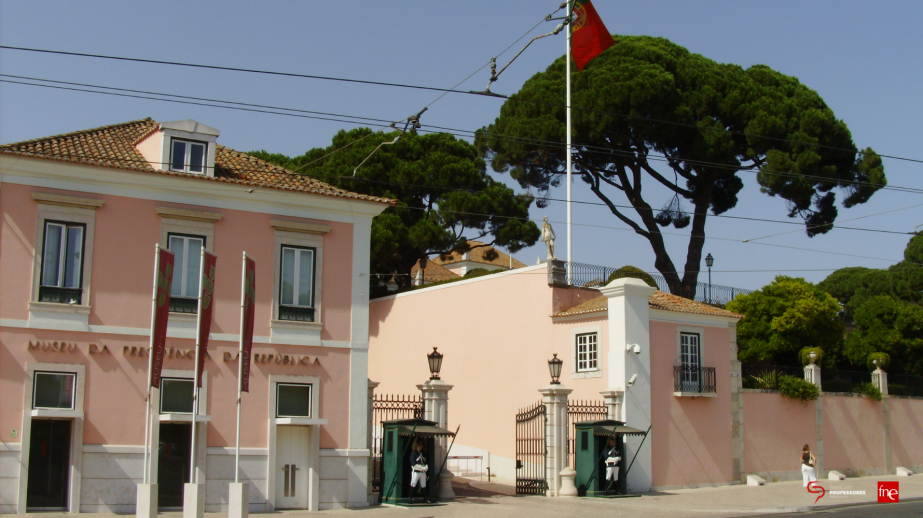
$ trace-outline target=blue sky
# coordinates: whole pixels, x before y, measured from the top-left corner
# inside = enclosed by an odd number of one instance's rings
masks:
[[[481,66],[557,7],[556,2],[506,0],[502,1],[180,2],[27,2],[0,0],[0,44],[263,69],[450,88]],[[849,126],[859,147],[872,146],[879,153],[922,159],[920,122],[923,118],[921,51],[923,47],[923,3],[910,1],[622,1],[595,0],[594,5],[612,33],[662,36],[712,59],[741,65],[766,64],[814,88]],[[397,120],[416,112],[439,95],[433,92],[45,55],[1,50],[0,73]],[[240,150],[262,149],[294,155],[329,143],[333,134],[347,124],[47,89],[0,83],[0,142],[7,143],[147,117],[162,121],[192,118],[221,130],[221,144]],[[848,266],[884,267],[901,258],[908,236],[840,230],[810,239],[800,231],[763,240],[770,247],[741,241],[795,229],[791,225],[710,218],[705,249],[716,257],[714,283],[756,289],[784,270],[823,270],[788,273],[819,282],[833,269]],[[574,211],[574,260],[609,266],[633,265],[653,271],[653,255],[647,243],[599,207],[576,205]],[[923,194],[881,190],[865,205],[840,212],[838,221],[850,226],[910,232],[923,223]],[[497,117],[500,100],[450,94],[431,106],[422,123],[475,130]],[[510,94],[564,51],[563,34],[535,42],[491,89]],[[753,178],[744,174],[745,190],[731,215],[785,220],[785,202],[760,193]],[[884,161],[891,185],[918,187],[923,176],[923,163]],[[564,203],[553,203],[548,209],[532,209],[533,218],[564,222]],[[686,236],[666,237],[675,263],[684,263]],[[529,265],[545,255],[542,244],[514,254]],[[459,88],[481,91],[489,76],[485,68]],[[584,185],[576,184],[574,199],[597,201]],[[556,223],[559,251],[564,250],[565,225]],[[535,36],[554,28],[546,22],[530,33]],[[525,39],[498,60],[502,67]],[[563,187],[551,197],[563,198]]]

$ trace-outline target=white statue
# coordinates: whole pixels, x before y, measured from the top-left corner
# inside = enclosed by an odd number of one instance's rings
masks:
[[[557,238],[551,225],[548,221],[548,217],[546,215],[543,220],[541,241],[546,243],[547,249],[548,260],[556,260],[554,253],[554,240]]]

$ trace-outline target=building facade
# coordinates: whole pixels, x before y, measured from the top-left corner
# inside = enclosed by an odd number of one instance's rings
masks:
[[[206,511],[227,510],[228,482],[233,482],[242,253],[256,261],[256,309],[250,391],[242,396],[241,481],[249,482],[251,511],[367,506],[367,461],[368,277],[371,221],[392,201],[348,192],[218,145],[219,131],[192,120],[162,123],[146,119],[0,147],[0,513],[52,510],[134,513],[137,484],[143,479],[144,424],[155,244],[173,251],[175,263],[163,383],[152,392],[151,481],[158,483],[160,508],[181,508],[183,483],[189,481],[199,252],[203,248],[218,256],[214,293],[215,309],[197,420],[197,479],[206,484]]]

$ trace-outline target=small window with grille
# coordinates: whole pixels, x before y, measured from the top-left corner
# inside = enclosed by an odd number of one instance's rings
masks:
[[[598,333],[585,333],[576,335],[576,360],[577,372],[585,372],[598,370]]]

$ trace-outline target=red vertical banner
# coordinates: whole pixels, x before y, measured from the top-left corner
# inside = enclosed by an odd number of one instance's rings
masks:
[[[253,335],[255,311],[255,261],[244,254],[244,269],[242,293],[241,351],[239,359],[240,363],[240,386],[242,392],[249,392],[249,384]]]
[[[160,384],[164,358],[166,337],[169,315],[170,297],[174,268],[174,254],[169,250],[158,247],[155,296],[152,326],[151,331],[152,335],[150,355],[152,354],[150,379],[152,388],[160,388]]]
[[[201,348],[198,354],[199,360],[195,371],[196,386],[201,388],[207,349],[214,308],[215,271],[217,258],[215,254],[203,250],[201,267],[200,294],[198,310],[198,329],[197,346]]]

